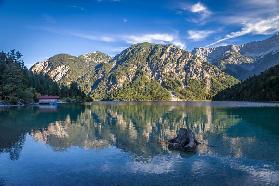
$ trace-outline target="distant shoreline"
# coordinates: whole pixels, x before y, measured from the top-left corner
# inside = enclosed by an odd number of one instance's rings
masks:
[[[164,104],[168,105],[168,104],[172,105],[183,106],[214,106],[221,107],[225,106],[234,107],[254,107],[252,106],[259,107],[266,107],[264,106],[270,107],[272,106],[279,107],[279,101],[221,101],[203,100],[197,101],[199,100],[187,101],[120,101],[113,100],[109,101],[102,101],[82,102],[59,102],[58,105],[63,104],[81,104],[88,105],[101,103],[102,104],[132,104],[130,105],[144,103],[151,105],[151,104],[158,105]],[[18,107],[39,106],[39,104],[38,103],[28,104],[21,104],[15,105],[11,104],[2,104],[4,103],[0,104],[0,108]]]

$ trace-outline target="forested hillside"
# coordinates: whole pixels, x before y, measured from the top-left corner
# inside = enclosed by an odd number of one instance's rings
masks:
[[[66,54],[57,54],[44,61],[35,63],[30,70],[26,69],[19,53],[14,51],[7,53],[1,52],[1,79],[0,99],[15,103],[19,101],[31,102],[40,94],[58,95],[63,98],[70,97],[83,101],[87,96],[94,100],[148,101],[170,100],[174,101],[197,100],[210,100],[214,99],[223,100],[278,100],[278,77],[274,71],[277,67],[273,68],[257,77],[253,76],[279,63],[278,59],[279,53],[279,32],[272,37],[262,41],[252,42],[241,45],[231,45],[212,48],[199,48],[189,52],[173,45],[142,43],[135,44],[124,50],[113,58],[103,52],[93,52],[78,56]],[[246,80],[239,84],[239,80]]]
[[[82,100],[86,99],[86,95],[81,91],[76,82],[74,82],[68,87],[61,85],[59,85],[51,79],[45,74],[34,74],[26,68],[22,59],[22,54],[13,50],[7,53],[0,51],[0,101],[3,102],[15,104],[23,103],[31,103],[36,100],[38,95],[56,95],[62,98],[72,98],[78,100]]]
[[[277,65],[273,67],[257,76],[252,77],[234,86],[223,91],[222,91],[214,97],[214,100],[236,100],[263,101],[279,101],[279,65]]]
[[[135,101],[182,100],[207,100],[220,91],[235,84],[238,80],[222,71],[216,67],[180,48],[173,45],[167,45],[147,43],[140,43],[131,46],[117,55],[112,59],[108,56],[100,52],[91,53],[78,57],[66,54],[60,54],[52,57],[45,61],[37,63],[31,67],[31,71],[35,73],[41,73],[48,74],[52,79],[60,84],[67,86],[71,81],[76,81],[83,91],[89,95],[94,100],[112,100]]]

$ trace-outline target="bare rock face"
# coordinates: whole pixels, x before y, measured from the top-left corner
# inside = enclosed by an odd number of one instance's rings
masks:
[[[94,82],[102,73],[103,66],[108,65],[107,63],[111,60],[111,57],[103,53],[99,52],[89,53],[84,55],[78,56],[74,56],[67,54],[59,54],[51,57],[45,61],[34,64],[30,69],[33,73],[38,74],[47,74],[52,80],[57,82],[60,84],[68,86],[73,82],[77,82],[78,84],[84,92],[88,93],[91,91],[91,87]]]
[[[195,137],[192,131],[184,128],[180,128],[180,129],[176,138],[172,139],[168,141],[169,143],[168,148],[171,150],[180,150],[188,152],[193,152],[195,151],[198,144],[199,144],[195,138]]]
[[[275,65],[279,63],[278,54],[279,56],[279,32],[271,37],[267,39],[260,41],[255,41],[240,45],[233,45],[221,46],[210,48],[197,48],[192,51],[192,54],[195,55],[211,64],[213,64],[227,73],[241,80],[247,79],[250,76],[256,75]]]
[[[142,92],[152,88],[143,88],[147,85],[153,85],[152,90],[156,87],[161,87],[160,91],[156,90],[159,94],[156,95],[156,100],[161,100],[162,94],[170,96],[164,96],[164,100],[203,100],[209,99],[218,92],[239,82],[234,78],[226,74],[215,66],[210,64],[198,57],[194,56],[189,52],[172,45],[166,45],[146,43],[140,43],[131,46],[113,58],[114,65],[108,74],[108,78],[104,82],[108,95],[110,94],[114,96],[113,98],[117,100],[141,100],[143,96],[145,100],[151,99],[137,93]],[[93,90],[93,94],[100,91]],[[132,92],[128,96],[127,92]]]

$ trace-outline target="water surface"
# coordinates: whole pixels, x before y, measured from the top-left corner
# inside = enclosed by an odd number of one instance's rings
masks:
[[[0,185],[221,185],[279,185],[279,108],[277,104],[228,102],[149,103],[97,102],[90,105],[61,105],[57,108],[51,107],[0,108]],[[198,140],[202,143],[198,148],[196,153],[186,153],[169,151],[165,142],[169,139],[173,138],[181,127],[189,128],[194,131]]]

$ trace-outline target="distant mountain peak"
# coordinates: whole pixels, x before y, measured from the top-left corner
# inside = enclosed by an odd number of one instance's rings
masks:
[[[212,64],[217,66],[228,73],[240,79],[245,79],[254,74],[257,74],[276,64],[279,64],[279,59],[274,55],[279,55],[279,32],[274,35],[264,40],[260,41],[255,41],[239,45],[231,45],[221,46],[209,48],[196,48],[192,51],[193,55],[196,55]]]

